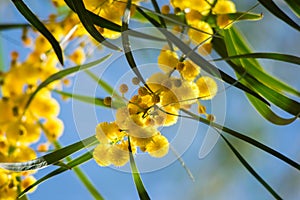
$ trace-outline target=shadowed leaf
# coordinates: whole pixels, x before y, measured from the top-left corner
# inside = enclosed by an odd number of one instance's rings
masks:
[[[22,0],[12,0],[16,7],[23,16],[40,32],[49,42],[52,46],[61,64],[63,65],[63,57],[61,48],[58,42],[55,38],[45,26],[32,12],[26,5]]]

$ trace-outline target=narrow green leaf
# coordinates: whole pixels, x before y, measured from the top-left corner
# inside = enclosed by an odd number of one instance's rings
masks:
[[[294,100],[287,97],[279,92],[283,90],[299,94],[298,90],[295,90],[288,85],[283,83],[264,72],[258,62],[254,60],[250,61],[246,59],[233,60],[237,65],[230,64],[239,75],[242,76],[247,85],[267,99],[278,107],[295,116],[299,116],[300,110],[300,103]],[[239,35],[233,28],[229,30],[224,31],[224,38],[229,55],[236,55],[240,53],[240,51],[247,53],[250,51],[246,45],[242,42]],[[260,112],[263,116],[267,117],[266,120],[271,118],[264,112]],[[259,111],[262,111],[261,107],[256,109]],[[276,115],[273,117],[279,119],[280,117]],[[274,112],[268,112],[268,114],[272,114]],[[254,104],[254,106],[258,106],[258,104]],[[287,121],[286,120],[282,118],[283,121]],[[267,107],[265,110],[269,110]]]
[[[86,103],[92,104],[103,107],[109,107],[103,103],[103,99],[102,98],[98,98],[92,97],[76,94],[70,93],[63,91],[57,90],[53,90],[53,92],[75,99]]]
[[[38,180],[34,183],[28,187],[23,191],[19,194],[18,198],[22,197],[27,192],[34,187],[51,178],[68,170],[69,169],[63,168],[65,167],[61,167],[51,172]],[[67,163],[68,166],[72,168],[73,168],[86,162],[91,159],[92,159],[92,153],[90,152],[86,152],[86,153],[71,161]],[[100,197],[99,199],[101,199]]]
[[[300,17],[300,1],[294,0],[284,0],[294,12],[297,16],[299,19]]]
[[[230,56],[223,58],[219,58],[211,60],[215,62],[217,61],[228,60],[229,60],[245,58],[262,59],[268,59],[281,61],[290,63],[298,65],[300,65],[300,57],[299,57],[292,55],[285,54],[279,53],[260,52],[259,52],[254,52],[256,53],[248,53],[231,56]]]
[[[162,32],[165,36],[169,40],[174,44],[188,57],[196,64],[200,66],[204,70],[208,73],[220,79],[220,78],[224,81],[248,93],[252,95],[269,105],[269,103],[262,97],[254,91],[237,80],[228,75],[221,70],[217,68],[198,54],[194,52],[191,48],[173,34],[170,32],[164,29],[157,29]],[[154,26],[159,28],[160,24],[146,14],[143,10],[138,7],[137,8],[138,12],[139,12],[153,24]]]
[[[247,72],[260,81],[269,87],[275,90],[288,92],[295,95],[300,96],[300,92],[296,90],[287,84],[279,80],[265,72],[259,62],[254,59],[241,59],[239,60],[243,63],[239,63]],[[234,53],[229,51],[230,55],[237,55],[247,53],[251,53],[251,49],[250,49],[248,44],[247,43],[243,38],[244,38],[238,30],[237,28],[233,27],[231,29],[224,31],[224,37],[226,44],[232,43],[234,49],[230,48],[231,51],[235,51],[235,53],[233,54]],[[285,58],[286,60],[291,59],[291,63],[293,61],[300,62],[299,58],[298,58],[294,56],[281,56],[277,54],[276,57],[279,57],[279,59]]]
[[[85,70],[86,74],[96,82],[97,82],[100,87],[101,85],[101,89],[102,87],[109,95],[113,95],[115,93],[114,90],[108,83],[101,79],[92,72],[89,70]]]
[[[287,15],[271,0],[258,0],[260,3],[274,15],[292,27],[299,31],[300,31],[300,26],[295,22]]]
[[[223,134],[220,133],[221,136],[226,143],[229,147],[231,150],[242,164],[256,179],[257,180],[272,194],[274,198],[278,200],[281,199],[282,199],[270,185],[265,181],[264,180],[249,164],[242,156],[234,147],[226,138]]]
[[[111,49],[116,50],[120,50],[120,48],[113,44],[107,41],[94,26],[93,22],[89,15],[87,10],[86,9],[82,0],[78,0],[74,1],[70,0],[64,0],[69,4],[73,4],[75,10],[80,20],[84,27],[91,36],[100,43]]]
[[[97,60],[86,64],[80,65],[70,68],[65,69],[58,72],[54,74],[49,77],[39,85],[36,89],[30,96],[26,104],[24,110],[24,114],[35,96],[40,90],[48,85],[53,82],[73,73],[80,71],[85,70],[94,66],[104,61],[110,57],[112,55],[110,54],[109,54]]]
[[[12,0],[12,1],[21,14],[40,32],[50,43],[52,46],[61,64],[63,65],[63,59],[62,50],[58,42],[48,29],[45,26],[32,12],[26,5],[22,0]]]
[[[252,13],[248,12],[235,12],[237,13],[224,14],[226,15],[230,18],[229,19],[238,21],[245,20],[261,20],[263,18],[263,14]]]
[[[180,109],[185,113],[189,115],[187,116],[180,116],[182,117],[196,120],[200,122],[213,127],[219,130],[221,130],[231,135],[260,149],[270,154],[288,164],[296,169],[300,171],[300,164],[297,163],[289,158],[285,156],[279,152],[249,137],[231,129],[214,122],[212,122],[193,113],[187,110],[183,109]]]
[[[135,74],[139,79],[145,86],[150,92],[151,90],[147,85],[138,68],[134,59],[131,49],[131,45],[129,40],[128,29],[128,25],[130,20],[130,16],[131,10],[130,12],[131,6],[131,0],[128,0],[122,21],[122,25],[121,29],[122,33],[122,43],[125,54],[125,56],[130,67]]]
[[[18,171],[18,172],[22,171],[35,170],[43,168],[49,165],[53,164],[78,151],[91,145],[96,142],[97,142],[96,136],[92,136],[83,140],[67,146],[41,157],[26,162],[6,163],[0,163],[0,168],[6,169],[12,171]],[[62,168],[65,169],[65,167]]]
[[[270,109],[271,108],[267,106],[256,99],[249,95],[247,95],[248,98],[257,111],[266,119],[270,122],[277,125],[286,125],[290,124],[295,121],[298,117],[299,116],[297,116],[290,118],[286,119],[279,116]]]
[[[15,24],[0,24],[0,31],[6,30],[19,28],[30,27],[30,24],[23,23],[21,24],[13,23]]]
[[[130,137],[128,137],[128,141],[129,145],[128,147],[129,149],[130,163],[133,179],[137,190],[139,195],[139,198],[142,200],[150,200],[150,198],[145,188],[139,173],[137,166],[136,166],[134,158],[132,153],[130,141]]]

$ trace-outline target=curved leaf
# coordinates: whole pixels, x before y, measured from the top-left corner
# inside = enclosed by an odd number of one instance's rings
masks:
[[[265,181],[261,177],[249,164],[241,155],[234,147],[226,138],[223,134],[220,133],[221,136],[226,143],[229,147],[231,150],[239,160],[246,169],[262,184],[273,196],[274,197],[278,200],[282,199],[269,184]]]
[[[274,15],[297,30],[300,31],[300,26],[295,22],[287,15],[271,0],[258,0],[260,3]]]
[[[65,69],[58,72],[52,75],[42,82],[30,96],[24,108],[24,112],[23,115],[25,113],[31,102],[35,96],[40,90],[48,85],[53,82],[73,73],[80,71],[85,70],[94,66],[104,61],[110,57],[112,55],[110,54],[108,55],[103,57],[97,60],[86,64],[80,65],[70,68]]]
[[[0,168],[6,169],[7,170],[19,172],[23,171],[34,170],[40,169],[60,161],[62,159],[86,147],[91,145],[96,142],[97,142],[96,136],[92,136],[90,137],[60,149],[41,157],[26,162],[6,163],[0,163]],[[65,167],[62,168],[66,169]]]
[[[40,32],[50,43],[52,46],[61,64],[63,65],[63,59],[62,50],[58,42],[48,29],[45,26],[32,12],[26,5],[22,0],[12,0],[12,1],[21,14]]]
[[[51,178],[68,170],[68,169],[64,167],[61,167],[53,171],[39,179],[34,183],[28,187],[23,191],[19,194],[18,198],[22,197],[25,194],[31,189],[36,186],[47,180]],[[90,152],[86,152],[86,153],[71,161],[66,164],[67,165],[71,168],[73,168],[86,162],[91,159],[92,159],[92,153]],[[99,199],[101,199],[100,196]]]
[[[135,74],[139,79],[145,86],[150,92],[151,90],[147,85],[138,68],[135,62],[131,49],[128,32],[128,26],[130,18],[130,16],[131,10],[130,12],[131,4],[131,0],[128,0],[127,3],[126,8],[124,12],[124,15],[122,19],[122,29],[121,27],[122,35],[122,43],[125,55],[125,56],[130,67]]]

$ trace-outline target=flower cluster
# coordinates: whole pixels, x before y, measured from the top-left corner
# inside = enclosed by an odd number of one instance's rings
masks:
[[[103,122],[97,125],[96,130],[96,136],[100,143],[95,149],[93,155],[97,163],[101,166],[107,166],[111,164],[118,166],[125,165],[129,159],[129,154],[128,150],[130,145],[132,152],[135,153],[138,149],[143,152],[147,152],[151,157],[163,157],[168,153],[169,147],[168,139],[160,133],[159,128],[174,125],[178,120],[180,109],[189,109],[192,104],[198,104],[200,114],[206,115],[209,120],[214,120],[213,115],[207,114],[205,107],[199,101],[211,99],[217,94],[217,85],[213,78],[206,76],[200,76],[200,67],[189,60],[180,61],[176,53],[170,50],[162,50],[158,58],[158,65],[162,71],[151,75],[147,80],[145,85],[141,86],[136,76],[132,81],[134,85],[138,85],[137,94],[131,97],[126,106],[117,109],[115,122]],[[120,85],[120,92],[124,93],[128,90],[125,84]],[[175,70],[179,73],[181,77],[175,76]]]
[[[235,13],[236,11],[235,5],[232,1],[228,0],[192,0],[188,1],[174,0],[170,0],[170,4],[174,9],[174,13],[180,15],[184,14],[185,18],[186,24],[193,28],[188,28],[187,34],[193,44],[200,45],[198,49],[199,53],[206,55],[210,53],[212,49],[212,45],[211,42],[213,33],[213,28],[230,28],[232,20],[230,18],[228,14]],[[166,14],[170,12],[170,9],[168,5],[162,6],[162,13]],[[175,26],[174,29],[180,32],[182,31],[179,26]]]

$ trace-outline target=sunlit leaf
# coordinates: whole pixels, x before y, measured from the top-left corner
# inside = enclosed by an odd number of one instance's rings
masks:
[[[63,168],[65,167],[61,167],[53,171],[39,179],[34,183],[28,187],[23,191],[19,194],[19,198],[23,196],[25,194],[31,189],[36,186],[49,179],[64,172],[68,170],[69,169]],[[92,153],[90,152],[88,152],[71,161],[66,164],[67,165],[71,168],[73,168],[86,162],[91,159],[92,159]]]
[[[25,162],[5,163],[0,163],[0,168],[6,169],[12,171],[16,171],[18,172],[32,170],[40,169],[57,162],[72,154],[97,142],[97,140],[95,136],[91,136],[91,137],[67,146],[41,157]]]
[[[226,14],[229,18],[229,19],[237,21],[246,20],[261,20],[263,17],[263,15],[261,14],[246,12],[235,12],[237,13],[232,13]]]

